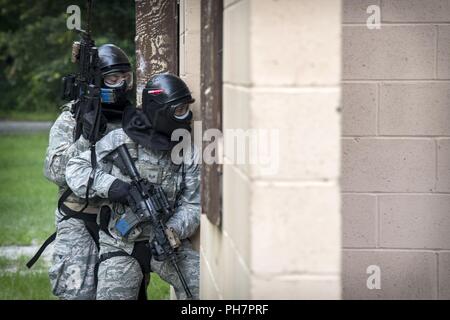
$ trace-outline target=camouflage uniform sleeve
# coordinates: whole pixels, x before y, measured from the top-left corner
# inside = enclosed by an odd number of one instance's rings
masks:
[[[97,196],[103,198],[108,198],[108,192],[111,185],[116,178],[109,173],[110,169],[108,166],[112,165],[106,161],[103,161],[105,157],[126,141],[128,141],[126,136],[122,129],[117,129],[109,133],[96,143],[96,155],[98,164],[95,170],[94,179],[91,187],[89,191],[89,197],[91,198]],[[66,171],[66,180],[68,185],[76,196],[85,197],[89,178],[92,171],[91,160],[91,152],[88,150],[73,158],[68,161]]]
[[[65,172],[67,163],[69,159],[88,149],[89,145],[88,141],[82,137],[75,142],[73,142],[73,132],[75,125],[75,120],[70,111],[67,110],[62,112],[51,128],[49,136],[49,145],[47,149],[44,164],[44,174],[46,178],[60,186],[66,186]]]
[[[193,148],[192,155],[187,164],[185,162],[185,176],[184,178],[185,188],[180,198],[180,205],[175,209],[175,213],[173,215],[167,222],[167,226],[173,228],[181,240],[193,235],[197,229],[200,223],[201,206],[200,201],[200,171],[199,156],[197,148]]]

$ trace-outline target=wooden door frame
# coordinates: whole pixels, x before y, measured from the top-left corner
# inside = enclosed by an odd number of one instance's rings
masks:
[[[222,88],[223,22],[223,0],[202,0],[201,5],[201,108],[202,127],[203,131],[214,128],[222,131]],[[201,185],[202,207],[202,213],[206,214],[210,222],[219,227],[221,223],[222,199],[222,164],[211,164],[209,165],[202,162],[202,181]],[[203,148],[209,142],[203,141]]]

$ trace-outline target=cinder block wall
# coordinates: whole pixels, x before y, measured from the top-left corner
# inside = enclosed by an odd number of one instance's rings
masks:
[[[200,18],[200,10],[201,0],[179,0],[179,72],[180,78],[185,81],[189,88],[195,101],[190,107],[193,113],[193,121],[201,121],[200,100],[200,27],[201,23]],[[191,239],[195,248],[199,250],[200,234],[199,230]],[[192,136],[196,135],[194,131]]]
[[[194,121],[201,120],[200,109],[200,30],[201,26],[200,15],[201,0],[180,0],[179,21],[180,28],[179,33],[179,72],[180,76],[188,85],[192,92],[195,101],[191,108],[194,114]]]
[[[446,0],[343,0],[343,124],[342,177],[341,182],[343,206],[343,297],[347,299],[361,298],[408,299],[450,299],[450,1]],[[366,10],[369,5],[378,5],[381,9],[381,29],[368,30],[365,23],[369,15]],[[371,265],[378,265],[381,271],[381,289],[368,290],[366,268]]]
[[[341,231],[339,175],[340,171],[340,117],[339,113],[341,69],[341,2],[334,0],[226,0],[224,4],[224,72],[223,129],[238,128],[242,129],[257,128],[280,130],[279,169],[274,176],[262,176],[258,166],[231,164],[223,166],[223,228],[214,227],[204,216],[201,223],[201,298],[249,299],[339,299],[341,295]],[[232,162],[228,153],[225,149],[225,157]]]
[[[179,0],[179,77],[185,81],[189,88],[195,101],[190,107],[193,113],[193,121],[198,121],[201,119],[200,108],[200,6],[201,0]],[[190,239],[195,249],[199,251],[200,241],[200,229]],[[175,291],[171,285],[170,292],[170,297],[172,300],[176,299]]]

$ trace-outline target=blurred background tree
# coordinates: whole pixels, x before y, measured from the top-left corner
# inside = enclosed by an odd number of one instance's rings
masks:
[[[69,15],[66,11],[69,5],[78,5],[81,10],[81,23],[83,29],[87,20],[86,0],[44,0],[36,1],[14,0],[0,0],[0,118],[54,119],[63,102],[60,97],[61,93],[61,79],[64,75],[75,71],[75,65],[70,62],[72,42],[79,38],[75,32],[66,28],[66,20]],[[91,30],[97,46],[107,43],[113,43],[121,47],[130,56],[134,67],[135,8],[133,0],[116,0],[102,1],[98,0],[93,3]]]

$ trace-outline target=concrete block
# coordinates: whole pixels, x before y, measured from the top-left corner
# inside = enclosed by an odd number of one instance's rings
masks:
[[[407,300],[430,299],[437,299],[437,260],[436,253],[428,252],[398,251],[378,251],[344,250],[343,261],[343,299],[375,299],[398,300],[403,299]],[[379,267],[380,283],[380,289],[369,289],[367,285],[368,278],[371,284],[372,277],[376,275],[373,270],[367,268],[370,266],[375,266]]]
[[[238,152],[239,148],[235,145],[240,141],[237,136],[238,132],[247,131],[250,127],[250,99],[251,95],[248,89],[236,86],[224,85],[223,88],[223,112],[222,110],[223,119],[222,123],[223,129],[223,155],[229,159],[227,163],[231,163],[236,166],[248,176],[250,172],[249,162],[245,160],[249,153],[245,151],[245,156]],[[245,139],[241,141],[245,144]],[[244,157],[241,162],[240,157]]]
[[[299,273],[339,273],[340,269],[341,234],[340,223],[340,195],[337,186],[275,186],[263,183],[252,186],[251,219],[251,271],[255,273],[274,274]]]
[[[248,265],[241,256],[231,239],[224,234],[224,262],[225,262],[222,274],[224,280],[223,295],[224,299],[237,300],[246,299],[250,299],[250,278],[251,276],[248,267]]]
[[[343,113],[342,114],[342,132],[344,136],[364,136],[377,135],[377,118],[378,90],[376,84],[358,83],[345,83],[342,87],[343,91],[342,104]]]
[[[381,85],[379,117],[379,134],[384,135],[450,135],[450,87],[448,83],[436,82],[434,83],[385,83]]]
[[[246,85],[250,84],[250,36],[249,32],[250,24],[250,4],[248,0],[242,0],[232,6],[224,11],[223,20],[224,20],[223,31],[223,81],[226,83],[241,84]]]
[[[273,162],[268,160],[251,166],[251,178],[298,180],[335,179],[339,176],[340,134],[340,128],[338,108],[340,93],[338,89],[331,88],[327,89],[310,89],[274,90],[270,91],[260,90],[252,90],[251,107],[251,116],[252,129],[269,129],[279,133],[279,156],[276,162],[276,149],[270,145],[273,155]],[[271,175],[271,168],[280,168]]]
[[[342,0],[343,10],[343,23],[365,23],[370,15],[367,11],[367,8],[372,5],[376,5],[380,7],[380,0]]]
[[[243,259],[249,264],[250,248],[250,235],[251,229],[249,213],[250,203],[250,188],[248,179],[243,176],[236,167],[229,165],[225,165],[223,168],[223,229],[232,240]]]
[[[343,43],[343,76],[344,80],[358,79],[427,79],[434,78],[436,30],[434,26],[429,25],[385,26],[380,29],[371,30],[365,27],[349,26],[344,26]]]
[[[200,300],[217,300],[222,298],[220,293],[214,283],[215,281],[211,272],[208,268],[207,264],[207,260],[201,251],[200,256]]]
[[[438,153],[437,168],[437,185],[436,190],[442,192],[450,192],[450,139],[438,139],[437,142]]]
[[[250,70],[252,83],[257,86],[288,86],[311,85],[334,85],[339,83],[341,79],[341,2],[333,0],[305,0],[301,1],[293,0],[274,1],[268,0],[251,0],[250,59],[251,66]],[[239,3],[229,8],[230,12],[241,4]],[[239,32],[245,33],[246,28],[241,28]],[[242,35],[234,35],[240,38]]]
[[[341,285],[339,276],[313,276],[306,275],[302,276],[269,277],[263,278],[253,277],[252,282],[252,291],[251,295],[252,299],[273,300],[279,299],[292,300],[336,300],[341,298]]]
[[[343,191],[386,192],[429,192],[434,190],[436,165],[435,144],[432,139],[408,139],[386,138],[382,139],[366,138],[344,138],[343,143],[341,184]]]
[[[375,247],[377,238],[377,205],[376,196],[360,194],[347,194],[343,193],[342,197],[343,241],[343,247]]]
[[[450,63],[449,59],[450,55],[450,26],[446,25],[440,25],[436,28],[438,28],[438,33],[437,56],[437,67],[436,65],[437,73],[437,79],[450,79]]]
[[[192,33],[196,32],[198,33],[200,32],[201,24],[201,0],[185,0],[185,27],[186,31]]]
[[[438,269],[439,277],[439,299],[444,300],[449,300],[450,298],[450,252],[439,252],[438,255],[438,261],[439,271]]]
[[[223,293],[224,284],[225,252],[222,233],[219,228],[211,224],[207,218],[203,213],[201,217],[200,240],[200,251],[203,256],[205,267],[207,262],[210,275],[210,279],[205,279],[206,283],[205,286],[211,287],[212,283],[211,281],[214,281],[219,292]]]
[[[201,64],[200,60],[201,54],[201,49],[200,44],[201,42],[200,33],[186,32],[185,36],[185,42],[184,46],[185,50],[185,73],[188,74],[200,75]]]
[[[380,246],[394,248],[407,248],[450,249],[450,195],[383,195],[379,196],[380,230]]]
[[[382,22],[450,22],[450,1],[446,0],[429,0],[425,1],[421,0],[396,0],[394,1],[383,1],[381,9],[382,11]]]

